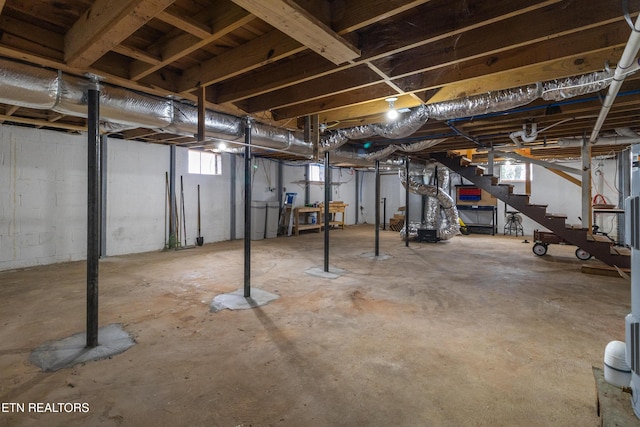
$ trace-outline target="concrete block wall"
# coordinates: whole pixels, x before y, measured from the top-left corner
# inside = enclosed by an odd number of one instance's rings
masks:
[[[84,259],[86,255],[86,136],[20,127],[1,125],[0,130],[0,270],[11,269]],[[165,174],[169,171],[170,147],[115,139],[107,139],[107,157],[106,256],[161,250],[166,243],[167,235]],[[218,176],[188,174],[188,149],[176,148],[176,191],[181,220],[182,207],[179,177],[183,177],[186,244],[193,245],[197,236],[197,186],[200,185],[201,209],[201,229],[206,244],[231,238],[231,193],[235,191],[235,239],[243,238],[244,225],[244,163],[242,155],[223,154],[223,174]],[[355,224],[356,210],[359,215],[359,223],[375,223],[375,172],[362,171],[360,187],[356,187],[355,170],[332,168],[332,200],[341,200],[348,204],[346,219],[347,224]],[[278,161],[254,159],[252,192],[254,200],[273,201],[277,199],[277,186],[281,185],[285,192],[298,192],[296,206],[304,205],[307,165],[283,162],[283,181],[278,183]],[[534,164],[531,202],[549,205],[549,211],[568,214],[569,222],[578,223],[581,210],[579,187]],[[381,197],[387,197],[387,221],[405,202],[405,192],[395,172],[381,175]],[[610,203],[616,204],[616,163],[612,160],[595,160],[594,170],[598,165],[607,183],[593,192],[602,191]],[[310,202],[324,201],[324,185],[310,185]],[[419,216],[421,197],[413,195],[410,199],[412,218]],[[504,225],[504,202],[498,204],[498,228],[501,233]],[[524,218],[525,235],[530,236],[538,225]],[[184,222],[180,222],[181,244],[185,243]],[[235,187],[232,188],[232,159],[235,159]],[[524,192],[524,183],[516,183],[516,192]],[[579,161],[567,165],[580,168]],[[356,206],[356,194],[360,199]]]
[[[204,175],[188,173],[188,149],[179,147],[176,150],[176,196],[180,213],[180,230],[181,244],[185,246],[185,237],[184,230],[186,225],[186,246],[194,245],[198,236],[197,221],[198,217],[197,200],[198,190],[196,186],[200,185],[201,225],[201,233],[205,244],[226,240],[230,239],[230,198],[231,186],[230,181],[231,173],[230,169],[231,165],[230,154],[222,154],[222,175]],[[184,195],[184,218],[182,214],[182,195]],[[164,171],[163,173],[163,186],[164,184]],[[182,189],[180,182],[182,176]],[[244,199],[239,199],[240,204]]]
[[[165,171],[169,170],[170,153],[167,146],[122,140],[111,139],[107,140],[107,172],[106,189],[107,193],[106,220],[106,255],[110,256],[162,249],[165,243],[165,212],[167,208]]]
[[[3,125],[0,128],[0,270],[6,270],[69,261],[86,259],[87,163],[87,136]],[[170,166],[170,147],[108,138],[106,152],[106,188],[107,198],[105,223],[106,227],[106,256],[160,250],[164,248],[166,236],[166,174]],[[187,245],[193,245],[197,236],[197,184],[201,186],[201,205],[202,233],[207,243],[230,239],[230,155],[223,154],[223,176],[192,175],[188,173],[188,149],[176,148],[176,189],[181,219],[180,176],[183,175]],[[181,222],[181,235],[185,222]]]
[[[0,128],[0,270],[12,269],[82,259],[86,257],[86,208],[87,204],[86,171],[87,152],[86,147],[86,137],[57,132],[43,131],[5,125]]]

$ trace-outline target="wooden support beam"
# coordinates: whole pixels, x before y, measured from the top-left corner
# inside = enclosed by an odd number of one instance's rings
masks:
[[[68,65],[79,68],[85,68],[89,66],[111,49],[119,44],[172,3],[175,0],[131,0],[121,1],[118,6],[114,6],[112,0],[97,0],[80,18],[65,35],[64,60]]]
[[[0,115],[0,122],[8,121],[17,123],[26,124],[37,126],[47,127],[67,130],[76,131],[87,131],[87,126],[76,125],[61,123],[49,122],[45,120],[27,118],[14,116],[4,115]]]
[[[130,69],[130,75],[132,80],[139,80],[183,57],[188,55],[197,50],[202,48],[220,38],[239,28],[255,19],[252,15],[235,5],[230,5],[225,3],[225,8],[215,12],[214,17],[210,25],[212,29],[210,36],[201,39],[191,34],[184,34],[159,46],[154,46],[151,50],[156,50],[161,51],[162,63],[154,65],[141,61],[132,62]],[[197,79],[191,81],[188,89],[193,90],[199,86]],[[197,75],[199,67],[195,67]],[[180,85],[184,88],[184,84]]]
[[[199,65],[184,72],[184,77],[179,86],[181,92],[190,91],[200,85],[206,86],[247,72],[267,64],[302,51],[306,49],[303,45],[278,30],[274,30],[266,34],[229,51],[204,62]]]
[[[205,39],[211,36],[211,28],[208,26],[186,16],[180,14],[170,9],[166,9],[158,14],[157,19],[169,24],[201,39]]]
[[[149,54],[149,52],[138,49],[129,46],[121,45],[113,47],[113,51],[125,56],[147,63],[155,65],[159,65],[163,62],[159,57]]]
[[[337,65],[356,59],[361,55],[360,50],[315,17],[296,3],[290,0],[231,0],[236,4],[273,26],[305,46]]]
[[[554,169],[547,169],[551,172],[563,178],[576,185],[580,187],[582,185],[580,180],[562,171]]]

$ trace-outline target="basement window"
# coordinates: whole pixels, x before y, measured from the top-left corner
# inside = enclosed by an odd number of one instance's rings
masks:
[[[500,166],[500,182],[526,182],[526,163],[509,164],[511,163],[505,163]]]
[[[221,154],[196,150],[189,150],[188,165],[188,171],[190,174],[213,175],[222,175],[222,161]]]
[[[310,164],[309,167],[309,176],[308,181],[313,182],[324,182],[324,165],[318,164]]]

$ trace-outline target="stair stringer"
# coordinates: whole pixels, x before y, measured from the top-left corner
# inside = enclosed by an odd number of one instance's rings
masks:
[[[549,216],[544,206],[529,204],[529,195],[513,194],[508,186],[493,184],[493,176],[477,174],[478,170],[475,166],[465,166],[461,164],[462,156],[450,156],[446,153],[432,153],[431,157],[450,169],[456,172],[475,185],[551,231],[565,241],[586,251],[599,260],[613,267],[630,268],[630,257],[611,253],[611,243],[587,240],[588,230],[583,228],[579,229],[567,228],[564,218]]]

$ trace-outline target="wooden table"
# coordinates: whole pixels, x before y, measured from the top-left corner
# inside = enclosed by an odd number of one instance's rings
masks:
[[[334,202],[329,202],[329,212],[330,218],[329,225],[332,227],[339,227],[344,229],[345,225],[345,210],[348,205],[340,201]],[[324,207],[321,203],[320,208],[324,214]],[[342,214],[339,221],[336,214]]]
[[[317,207],[298,207],[294,209],[294,223],[293,228],[295,235],[299,235],[299,232],[303,230],[316,230],[320,233],[322,225],[319,222],[321,208]],[[314,213],[316,214],[316,223],[309,223],[309,216]],[[300,222],[300,216],[303,216],[303,223]]]

